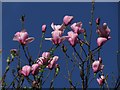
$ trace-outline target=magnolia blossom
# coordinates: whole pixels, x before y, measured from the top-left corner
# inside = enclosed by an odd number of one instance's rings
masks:
[[[110,30],[106,23],[103,23],[102,29],[101,27],[98,27],[97,31],[96,32],[98,33],[99,37],[97,38],[97,42],[98,46],[102,46],[105,42],[111,38],[110,35]]]
[[[66,26],[67,25],[72,21],[73,17],[74,16],[70,16],[66,15],[65,17],[64,15],[63,22]]]
[[[105,81],[105,77],[103,75],[99,78],[97,78],[97,81],[100,86],[104,84]]]
[[[52,38],[45,38],[45,40],[50,40],[54,43],[52,44],[57,44],[55,45],[59,44],[67,38],[67,36],[62,36],[62,31],[61,31],[56,30],[52,32]]]
[[[48,66],[47,64],[46,68],[52,69],[56,66],[55,65],[59,58],[58,56],[54,56],[52,59],[51,61],[50,59]]]
[[[25,76],[28,76],[29,75],[31,71],[31,67],[28,65],[25,66],[24,67],[23,65],[22,70],[19,71],[19,73]]]
[[[33,64],[32,67],[32,74],[34,75],[38,74],[39,70],[39,64]]]
[[[33,41],[35,39],[32,37],[28,37],[28,33],[24,30],[20,31],[22,32],[17,32],[14,36],[13,40],[16,41],[18,41],[20,44],[25,45]]]
[[[42,57],[39,57],[37,61],[38,65],[40,66],[46,64],[50,58],[50,52],[43,52],[42,55]]]
[[[46,25],[44,25],[46,24],[42,25],[42,32],[45,32],[46,30]]]
[[[76,33],[78,34],[86,32],[85,31],[82,27],[82,22],[77,22],[79,23],[74,23],[71,25],[71,29]]]
[[[69,39],[68,37],[68,39],[69,43],[73,46],[75,46],[78,41],[77,36],[78,38],[78,34],[73,32],[74,31],[69,31],[68,34]]]
[[[92,64],[92,68],[94,73],[96,73],[100,71],[101,70],[103,70],[104,65],[102,65],[102,59],[100,57],[98,61],[94,61]]]
[[[50,52],[43,52],[42,55],[42,57],[46,58],[46,59],[50,57]]]
[[[46,63],[48,61],[43,57],[39,57],[37,60],[37,64],[40,66]]]

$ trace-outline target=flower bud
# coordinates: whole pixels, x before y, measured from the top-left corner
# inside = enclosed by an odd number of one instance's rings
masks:
[[[96,20],[96,24],[99,25],[100,23],[100,18],[97,18]]]
[[[42,32],[45,32],[46,30],[46,25],[44,25],[46,24],[42,25]]]

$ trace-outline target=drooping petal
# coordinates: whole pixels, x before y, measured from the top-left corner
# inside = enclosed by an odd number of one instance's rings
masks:
[[[99,37],[98,36],[97,41],[98,46],[102,46],[107,40],[107,38]]]

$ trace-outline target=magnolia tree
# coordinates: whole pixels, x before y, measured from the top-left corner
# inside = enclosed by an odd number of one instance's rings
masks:
[[[81,21],[75,22],[73,22],[75,17],[73,16],[67,15],[63,17],[62,24],[58,25],[57,25],[53,22],[51,22],[51,28],[54,30],[50,33],[52,37],[45,37],[45,33],[47,32],[47,26],[46,24],[42,25],[42,36],[40,46],[40,50],[42,49],[43,41],[49,40],[49,42],[53,42],[52,43],[54,47],[53,47],[46,51],[43,51],[41,55],[40,51],[38,57],[36,57],[36,60],[33,60],[28,49],[28,44],[33,42],[35,38],[33,37],[29,37],[27,30],[24,27],[25,16],[22,16],[21,19],[22,26],[22,30],[15,33],[13,39],[13,41],[17,41],[19,44],[20,49],[11,49],[10,51],[10,55],[7,59],[7,63],[6,70],[3,75],[1,82],[2,82],[2,87],[3,89],[10,88],[24,88],[23,85],[25,80],[29,83],[31,88],[42,88],[42,87],[47,80],[49,76],[49,73],[43,80],[43,75],[45,70],[47,69],[50,71],[54,71],[54,77],[50,82],[50,88],[54,88],[53,84],[55,79],[58,75],[60,71],[61,66],[57,61],[61,58],[58,54],[57,57],[55,51],[57,48],[61,48],[63,50],[59,53],[64,53],[65,56],[68,60],[70,62],[76,67],[79,69],[80,76],[81,82],[80,87],[84,90],[85,90],[89,87],[89,83],[93,82],[89,80],[90,76],[90,73],[94,73],[92,77],[97,81],[100,87],[104,87],[109,88],[107,81],[107,75],[105,75],[103,71],[104,67],[104,63],[102,63],[102,59],[100,54],[101,48],[105,43],[111,39],[110,34],[111,31],[106,22],[101,25],[100,20],[100,18],[97,18],[95,24],[96,22],[96,33],[99,37],[96,37],[96,41],[92,41],[92,27],[93,21],[95,21],[93,17],[94,9],[94,2],[92,2],[91,19],[89,23],[91,28],[90,30],[90,34],[89,36],[87,32],[88,31],[83,28],[83,24]],[[18,63],[16,65],[16,72],[13,71],[12,73],[14,77],[9,85],[5,80],[7,76],[7,72],[11,69],[10,66],[11,63],[14,63],[14,59],[18,59]],[[68,73],[68,77],[64,77],[69,81],[70,88],[76,89],[77,88],[72,81],[71,77],[72,73],[72,70],[71,72],[67,71]],[[70,49],[73,49],[75,55],[72,59],[70,55],[69,55],[67,47],[70,47]],[[27,59],[27,64],[22,65],[20,64],[24,61],[21,60],[22,55],[26,57]],[[96,48],[91,48],[92,42],[96,42],[97,44]],[[82,49],[80,53],[79,50],[74,47],[78,46]],[[68,31],[66,35],[64,34],[65,30],[67,30]],[[64,43],[69,43],[69,46],[64,45],[66,44]],[[98,57],[97,59],[95,56],[96,54]],[[19,53],[22,52],[22,54]],[[100,73],[99,74],[99,75],[96,74]]]

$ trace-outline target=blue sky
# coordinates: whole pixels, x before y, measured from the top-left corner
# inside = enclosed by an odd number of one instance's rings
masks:
[[[25,3],[3,3],[3,5],[2,10],[3,8],[2,19],[3,28],[2,35],[2,42],[3,50],[2,65],[3,72],[4,72],[6,64],[6,59],[9,54],[9,50],[13,48],[17,48],[18,44],[18,43],[13,41],[12,39],[14,35],[17,31],[21,31],[21,27],[20,16],[24,14],[25,14],[26,18],[25,19],[25,27],[30,36],[31,36],[35,37],[35,41],[30,44],[29,45],[29,50],[34,59],[36,59],[37,55],[38,55],[39,45],[41,37],[41,28],[42,24],[47,24],[47,28],[46,37],[51,37],[51,33],[52,29],[50,26],[53,21],[56,24],[61,24],[62,20],[65,15],[70,15],[74,16],[74,18],[73,22],[83,21],[83,27],[87,30],[88,34],[90,29],[89,24],[90,19],[91,3],[84,3],[78,2],[80,3],[51,3],[53,2],[47,3],[27,3],[23,2]],[[116,52],[118,48],[118,8],[117,3],[95,3],[94,19],[95,18],[100,17],[101,19],[101,24],[105,22],[106,22],[111,30],[111,35],[112,39],[107,42],[103,47],[101,51],[101,56],[103,60],[103,64],[105,65],[104,69],[104,73],[110,75],[109,82],[110,86],[112,85],[111,82],[112,81],[111,77],[112,71],[116,77],[118,75],[117,66],[117,54]],[[59,63],[61,67],[61,71],[60,75],[56,79],[54,85],[56,87],[65,87],[68,85],[68,81],[62,77],[62,72],[64,75],[65,69],[65,61],[63,55],[60,50],[60,49],[55,50],[55,55],[59,55],[60,57],[59,61],[57,62]],[[97,46],[96,41],[97,36],[96,31],[96,26],[94,21],[93,26],[93,33],[92,42],[93,48]],[[52,45],[53,44],[49,41],[45,41],[43,47],[43,51],[47,51]],[[76,83],[75,80],[79,81],[78,76],[79,78],[79,73],[78,69],[76,69],[73,74],[73,83]],[[98,84],[96,86],[96,80],[93,80],[93,83],[88,87],[99,87]],[[12,63],[11,67],[16,68],[16,63]],[[49,84],[49,79],[44,86],[45,87],[49,87],[48,82]],[[6,80],[8,82],[12,80],[8,76]],[[69,54],[72,50],[70,47],[69,52]],[[24,60],[26,60],[25,56],[24,58],[23,56]],[[9,71],[9,75],[12,77],[10,73]],[[50,80],[51,78],[52,80],[52,74],[51,76]],[[71,68],[71,66],[68,67]]]

